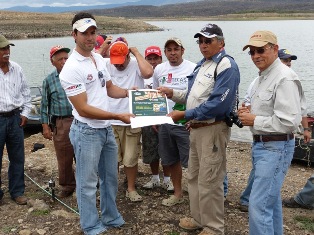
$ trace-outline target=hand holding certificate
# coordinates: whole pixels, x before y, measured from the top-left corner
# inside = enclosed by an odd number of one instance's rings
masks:
[[[160,93],[156,90],[148,89],[141,89],[139,90],[129,90],[129,105],[130,113],[133,113],[136,117],[131,119],[131,127],[133,128],[153,125],[157,125],[166,123],[173,124],[173,121],[171,117],[166,116],[169,112],[167,98]]]

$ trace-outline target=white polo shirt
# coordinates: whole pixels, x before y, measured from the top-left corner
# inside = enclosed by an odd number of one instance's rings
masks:
[[[107,68],[113,84],[124,89],[128,89],[135,86],[139,89],[144,89],[144,80],[142,76],[136,59],[131,56],[130,61],[125,70],[121,71],[117,70],[115,66],[111,64],[109,59],[105,59]],[[114,113],[130,113],[129,106],[129,98],[121,98],[119,99],[109,98],[110,107],[110,111]],[[125,126],[131,124],[126,124],[119,120],[111,120],[111,125],[116,125]]]
[[[184,59],[182,63],[180,65],[176,66],[172,66],[169,62],[169,61],[164,62],[156,66],[153,76],[153,89],[155,89],[160,86],[162,86],[170,88],[179,90],[183,90],[187,89],[188,85],[188,80],[187,76],[191,74],[196,66],[196,64],[192,62],[185,59]],[[169,99],[168,98],[168,103],[169,111],[171,112],[173,107],[176,103]]]
[[[92,52],[92,56],[93,56],[97,65],[97,68],[90,57],[85,57],[80,54],[74,49],[72,53],[66,62],[59,76],[60,78],[61,84],[68,97],[74,96],[86,92],[87,96],[87,104],[105,111],[109,111],[109,103],[106,86],[106,82],[110,80],[110,77],[106,68],[106,65],[102,57],[97,53]],[[72,113],[75,119],[87,124],[93,128],[103,128],[110,125],[110,120],[99,120],[83,117],[78,114],[78,113],[74,106]]]

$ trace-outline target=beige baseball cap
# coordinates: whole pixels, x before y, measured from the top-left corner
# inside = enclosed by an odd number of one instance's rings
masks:
[[[262,47],[269,43],[277,45],[277,36],[273,33],[270,31],[256,31],[256,32],[252,34],[250,38],[248,43],[243,47],[243,51],[247,49],[250,46],[258,47]]]
[[[169,43],[173,42],[177,44],[177,45],[182,47],[183,49],[183,45],[180,39],[175,37],[171,37],[173,38],[169,38],[165,43],[164,49],[165,48],[167,47]]]

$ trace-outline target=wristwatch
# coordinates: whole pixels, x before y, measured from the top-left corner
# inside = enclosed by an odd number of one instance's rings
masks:
[[[304,129],[304,131],[308,130],[306,131],[311,131],[311,128],[307,127],[302,129]]]

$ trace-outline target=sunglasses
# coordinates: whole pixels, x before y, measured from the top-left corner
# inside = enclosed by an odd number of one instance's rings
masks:
[[[207,38],[203,40],[201,39],[197,40],[196,43],[200,45],[201,44],[205,43],[207,45],[211,44],[213,40],[214,42],[214,39],[212,38]]]
[[[102,72],[100,71],[98,71],[98,77],[101,81],[101,85],[103,88],[106,84],[105,78],[104,80],[103,77],[104,77]]]
[[[252,50],[251,50],[247,53],[252,56],[253,56],[256,54],[254,53],[261,54],[265,53],[266,50],[271,48],[272,46],[269,47],[264,47],[266,48],[263,47]]]

